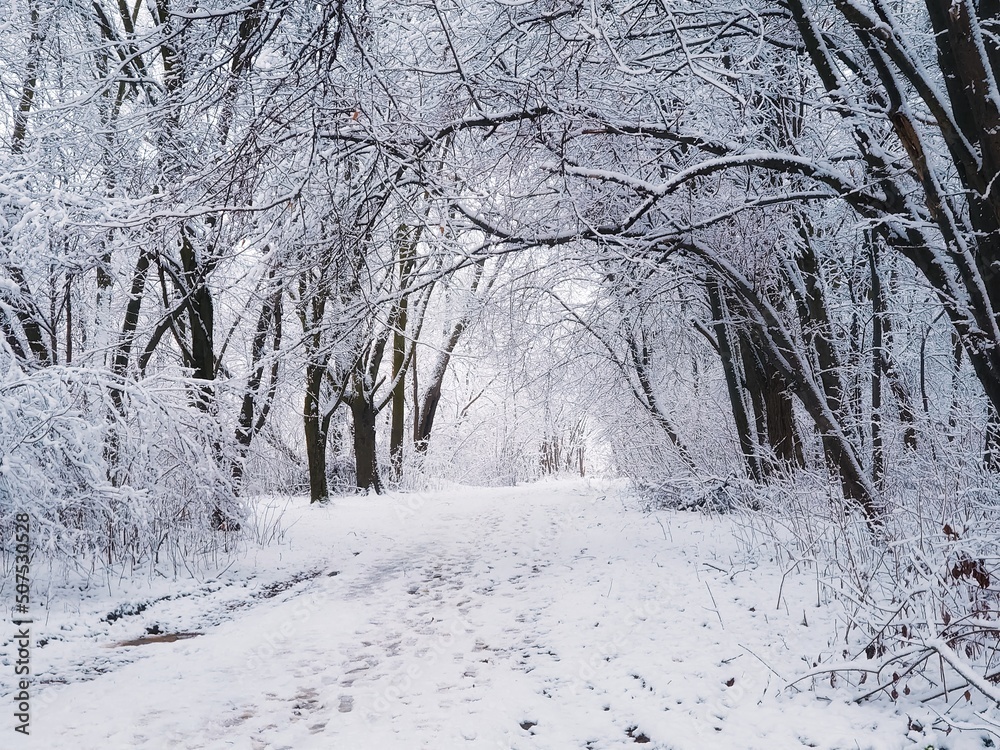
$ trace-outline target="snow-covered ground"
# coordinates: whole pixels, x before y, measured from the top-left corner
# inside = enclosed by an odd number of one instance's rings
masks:
[[[928,710],[884,701],[856,705],[827,680],[787,687],[815,662],[843,656],[834,640],[836,605],[817,607],[816,579],[798,571],[786,577],[764,550],[747,553],[748,531],[731,518],[667,511],[646,514],[615,485],[555,481],[516,489],[455,488],[435,493],[341,498],[322,508],[287,500],[282,542],[239,555],[226,571],[93,586],[86,591],[49,590],[47,621],[35,623],[34,670],[30,739],[14,733],[9,709],[0,747],[87,750],[101,748],[406,748],[604,749],[644,745],[674,749],[984,747],[980,734],[931,735],[908,730],[909,721]],[[0,650],[0,703],[11,707],[11,639]],[[150,633],[201,633],[177,641],[121,646]]]

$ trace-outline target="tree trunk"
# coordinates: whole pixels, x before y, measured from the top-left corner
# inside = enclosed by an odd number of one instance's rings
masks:
[[[326,468],[327,437],[324,427],[322,416],[319,409],[322,384],[326,368],[313,362],[306,365],[306,390],[304,404],[304,430],[308,467],[311,503],[326,501],[329,495]]]
[[[805,459],[802,444],[794,418],[793,402],[789,392],[789,385],[774,368],[770,365],[763,359],[765,378],[765,406],[767,421],[767,432],[769,444],[779,462],[789,467],[805,468]]]
[[[872,288],[873,300],[873,310],[877,307],[882,340],[881,346],[877,349],[881,359],[880,369],[884,386],[888,386],[896,403],[899,421],[904,425],[903,441],[905,449],[914,451],[918,448],[914,399],[892,352],[893,344],[893,326],[889,311],[888,300],[893,296],[892,275],[889,279],[889,291],[882,282],[880,272],[876,264]],[[924,358],[926,339],[926,334],[921,338],[920,359],[920,385],[925,411],[928,409],[925,378],[926,378]],[[877,256],[877,238],[873,236],[869,240]]]
[[[22,268],[5,260],[2,267],[18,290],[14,295],[5,290],[0,293],[0,307],[8,308],[0,310],[0,324],[11,351],[28,367],[47,366],[55,362],[55,354],[45,341],[45,326]],[[50,15],[41,13],[37,0],[29,0],[30,34],[27,43],[27,58],[21,79],[17,102],[12,111],[12,125],[10,137],[10,153],[15,156],[24,154],[28,145],[28,123],[35,97],[43,46],[49,29],[41,24]],[[7,309],[14,312],[28,348],[26,352]]]
[[[846,426],[848,415],[845,402],[845,388],[841,377],[842,367],[835,340],[834,327],[830,320],[818,257],[812,242],[811,229],[803,220],[800,224],[799,233],[802,240],[797,261],[805,293],[803,298],[798,300],[798,310],[804,339],[811,350],[815,352],[820,380],[830,410]]]
[[[405,394],[406,386],[405,375],[402,371],[406,365],[406,353],[407,340],[406,336],[408,305],[407,289],[413,264],[414,242],[410,242],[403,227],[400,232],[398,267],[400,298],[397,304],[396,323],[393,338],[392,376],[394,385],[391,396],[390,451],[390,463],[392,479],[398,481],[403,475],[403,449],[405,437]]]
[[[208,270],[203,263],[199,263],[198,255],[189,236],[189,229],[185,226],[182,230],[181,257],[187,289],[185,291],[189,315],[190,331],[189,365],[192,367],[194,379],[203,381],[196,396],[196,405],[205,412],[212,409],[214,397],[214,389],[211,384],[215,379],[214,320],[214,306],[212,296],[205,277]]]
[[[454,325],[447,339],[441,348],[430,376],[430,381],[418,406],[416,390],[416,375],[414,375],[414,448],[420,455],[426,452],[442,390],[443,381],[451,358],[470,320],[468,316],[463,316]],[[477,261],[474,279],[470,286],[470,292],[474,295],[478,293],[485,275],[485,260]],[[488,292],[497,277],[495,273],[486,283],[484,291]]]
[[[882,406],[883,354],[883,323],[885,315],[885,303],[878,266],[877,245],[869,238],[869,253],[872,307],[872,365],[871,388],[871,431],[872,453],[872,475],[875,484],[880,490],[884,485],[885,464],[884,449],[881,431],[882,423]]]
[[[429,440],[441,395],[443,382],[451,356],[454,351],[465,328],[466,323],[464,319],[457,322],[439,354],[434,369],[431,374],[429,384],[426,386],[419,411],[419,420],[415,436],[415,447],[418,452],[425,454]]]
[[[74,353],[74,342],[73,335],[74,319],[73,306],[72,283],[73,278],[72,274],[67,274],[65,283],[64,292],[65,332],[65,361],[68,366],[73,365]]]
[[[264,426],[271,408],[276,388],[279,362],[276,356],[281,344],[282,326],[281,292],[277,291],[263,302],[251,344],[251,370],[244,393],[235,436],[240,454],[231,463],[231,474],[238,489],[243,477],[245,457],[255,436]],[[272,358],[267,387],[263,387],[265,368],[264,363],[266,339],[273,327]],[[323,434],[327,432],[324,421]]]
[[[757,335],[748,332],[739,336],[746,389],[749,393],[756,427],[758,446],[767,446],[771,452],[769,456],[760,455],[761,470],[765,477],[773,476],[783,468],[788,469],[793,467],[804,468],[805,464],[803,449],[794,420],[792,399],[789,394],[789,386],[761,353],[762,349]]]
[[[829,317],[818,258],[812,242],[812,230],[804,218],[800,216],[799,233],[801,239],[798,266],[804,294],[797,295],[797,305],[803,337],[810,350],[815,353],[820,386],[829,411],[844,434],[858,439],[858,433],[844,401],[845,388],[843,383],[841,363],[835,341],[834,328]],[[829,432],[821,429],[824,452],[830,470],[840,474],[845,494],[853,499],[861,500],[869,494],[858,481],[842,474],[848,447],[840,444]],[[791,288],[800,288],[794,282]]]
[[[644,343],[641,348],[632,330],[626,330],[624,336],[628,345],[628,353],[639,384],[639,390],[634,392],[637,400],[665,433],[686,465],[693,473],[697,473],[697,466],[687,447],[672,421],[657,399],[649,372],[650,358],[648,349]]]
[[[753,344],[745,333],[741,332],[737,336],[743,375],[743,385],[748,396],[753,417],[755,440],[755,451],[758,456],[762,477],[767,477],[773,475],[776,469],[771,460],[760,451],[760,447],[766,445],[768,441],[767,428],[767,418],[764,398],[763,369],[754,350]]]
[[[400,303],[399,322],[399,329],[394,333],[393,354],[393,377],[396,382],[392,395],[390,435],[390,460],[393,479],[398,481],[402,476],[403,470],[403,448],[405,436],[405,397],[406,379],[399,374],[404,365],[406,340],[402,330],[406,323],[405,297]]]
[[[759,484],[763,481],[763,477],[742,391],[741,379],[737,370],[738,363],[733,350],[728,313],[720,282],[710,279],[706,284],[720,354],[739,442],[748,477]]]
[[[17,288],[17,292],[11,293],[6,289],[0,290],[0,303],[14,312],[28,349],[25,351],[9,317],[4,312],[3,325],[10,347],[15,354],[21,353],[23,363],[30,368],[49,366],[54,363],[54,354],[50,350],[46,337],[46,326],[27,279],[20,267],[9,263],[4,263],[3,269]]]
[[[376,438],[376,413],[371,401],[360,394],[357,394],[349,400],[354,426],[354,445],[357,485],[360,492],[372,489],[379,495],[383,491],[378,468]]]
[[[988,411],[986,431],[983,455],[983,464],[984,468],[991,472],[1000,472],[1000,418],[996,409],[991,403],[987,407]]]
[[[957,332],[952,330],[952,359],[953,367],[951,381],[951,398],[948,422],[948,442],[954,441],[958,436],[959,386],[964,348],[961,339]]]
[[[831,410],[827,396],[814,376],[801,346],[787,329],[779,312],[754,286],[745,276],[707,245],[689,238],[681,246],[698,257],[731,286],[735,299],[760,337],[762,354],[793,389],[819,430],[831,469],[839,477],[844,497],[861,511],[872,531],[877,532],[881,525],[881,509],[877,500],[877,490],[865,473],[856,451],[835,413]],[[710,297],[721,307],[721,290],[709,285]],[[793,280],[796,290],[801,286]]]
[[[29,2],[31,23],[31,31],[28,41],[28,55],[18,103],[13,112],[13,125],[10,142],[12,154],[18,155],[24,152],[27,138],[28,118],[31,111],[36,90],[42,47],[47,35],[47,29],[41,26],[41,15],[38,2]]]

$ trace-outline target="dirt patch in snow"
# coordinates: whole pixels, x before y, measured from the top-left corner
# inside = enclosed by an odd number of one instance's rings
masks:
[[[135,639],[118,642],[112,646],[113,648],[141,646],[156,643],[169,643],[181,640],[188,639],[203,635],[203,633],[197,632],[181,632],[177,633],[173,633],[150,635],[145,636]]]

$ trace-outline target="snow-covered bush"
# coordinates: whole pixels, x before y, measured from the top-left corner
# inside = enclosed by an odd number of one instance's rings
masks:
[[[712,513],[727,513],[739,510],[758,510],[761,506],[761,496],[765,493],[765,489],[737,476],[719,477],[701,477],[697,478],[676,476],[671,478],[658,481],[633,481],[634,487],[648,510],[662,509],[695,510]]]
[[[892,473],[883,494],[885,510],[881,527],[873,531],[859,513],[850,511],[836,494],[822,488],[822,478],[814,475],[811,489],[808,475],[799,476],[799,491],[773,495],[764,512],[746,514],[748,546],[775,552],[787,575],[802,574],[817,578],[817,599],[840,611],[841,628],[831,636],[829,652],[815,655],[814,666],[805,676],[852,692],[857,701],[880,700],[924,703],[938,729],[977,727],[1000,735],[1000,728],[991,712],[1000,701],[1000,557],[995,544],[1000,532],[1000,491],[996,477],[984,472],[968,472],[958,488],[955,474],[944,469],[944,455],[938,463],[913,460],[904,471]]]
[[[32,550],[36,558],[87,565],[155,562],[165,555],[175,559],[216,548],[226,536],[216,532],[221,523],[235,530],[243,517],[226,469],[222,439],[210,415],[190,406],[189,381],[151,378],[141,383],[117,382],[100,373],[55,365],[25,373],[8,358],[0,376],[0,547],[6,564],[11,560],[14,514],[27,513],[30,517]]]

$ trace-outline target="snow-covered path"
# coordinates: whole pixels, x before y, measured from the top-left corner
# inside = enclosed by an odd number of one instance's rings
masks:
[[[826,609],[817,609],[815,581],[804,575],[787,578],[780,610],[776,608],[781,572],[767,560],[743,560],[732,520],[669,512],[644,515],[610,494],[582,483],[551,483],[530,487],[339,499],[326,509],[298,504],[285,516],[293,525],[284,544],[240,564],[244,570],[273,563],[304,581],[245,607],[236,586],[226,589],[228,615],[199,637],[115,651],[131,660],[89,680],[37,688],[30,741],[1,745],[58,749],[121,748],[524,748],[619,748],[645,743],[654,748],[892,748],[912,746],[904,737],[907,719],[883,705],[858,705],[783,688],[789,679],[831,651],[826,628],[815,627]],[[131,619],[139,634],[149,622],[175,622],[167,601]],[[35,656],[54,675],[66,657],[42,648]]]

